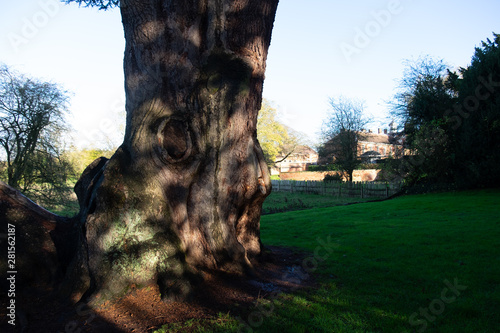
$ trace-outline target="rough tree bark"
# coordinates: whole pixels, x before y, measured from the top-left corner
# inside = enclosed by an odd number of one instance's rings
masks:
[[[123,0],[120,4],[126,42],[124,62],[127,122],[124,142],[111,159],[98,159],[88,167],[75,187],[80,205],[80,213],[73,219],[60,218],[41,209],[4,184],[0,193],[2,228],[12,221],[24,235],[32,233],[36,239],[26,242],[32,257],[40,257],[38,248],[42,249],[46,259],[36,261],[50,282],[57,281],[61,293],[78,300],[89,295],[112,297],[122,294],[130,286],[157,283],[164,297],[184,297],[189,294],[200,270],[215,270],[244,274],[252,271],[251,259],[261,252],[259,223],[262,203],[271,190],[270,179],[256,133],[257,114],[260,108],[266,60],[278,0],[193,0],[189,1],[147,0]],[[26,270],[31,265],[28,257]]]
[[[81,208],[79,223],[82,233],[78,240],[79,246],[63,287],[78,299],[84,292],[115,296],[123,292],[132,284],[158,283],[163,296],[184,296],[190,292],[193,279],[199,269],[213,269],[242,274],[252,271],[250,258],[259,254],[261,250],[259,223],[262,203],[271,189],[270,180],[262,152],[256,137],[257,114],[260,108],[266,60],[278,0],[196,0],[192,1],[140,0],[123,0],[120,5],[126,41],[124,64],[127,120],[124,142],[109,161],[99,160],[87,169],[77,187]]]

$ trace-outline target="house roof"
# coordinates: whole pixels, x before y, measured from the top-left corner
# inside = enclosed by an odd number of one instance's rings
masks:
[[[359,141],[377,143],[382,143],[389,144],[389,136],[384,134],[366,133],[362,132],[359,137]]]
[[[317,152],[310,147],[308,146],[302,145],[300,145],[296,147],[290,155],[289,153],[290,156],[305,155],[317,155]],[[284,155],[281,151],[277,156],[278,159],[280,159],[284,157]]]
[[[300,145],[295,148],[294,153],[301,154],[316,154],[316,151],[311,148],[311,147],[303,145]]]

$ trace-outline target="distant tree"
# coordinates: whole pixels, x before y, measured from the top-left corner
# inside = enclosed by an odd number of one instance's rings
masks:
[[[257,127],[257,136],[263,151],[266,163],[269,168],[282,161],[295,152],[298,146],[303,145],[306,141],[303,134],[283,124],[278,119],[277,109],[273,108],[269,101],[264,99],[263,101],[261,110],[259,111]]]
[[[399,160],[400,164],[398,169],[411,185],[416,182],[445,182],[450,180],[453,161],[453,155],[450,150],[453,134],[446,119],[446,113],[453,105],[457,96],[454,84],[455,75],[450,70],[443,60],[436,60],[428,56],[405,61],[405,68],[393,100],[390,104],[392,116],[402,124],[402,130],[396,136],[403,145],[403,149],[399,150]]]
[[[59,86],[55,84],[28,77],[11,70],[6,66],[1,66],[0,71],[0,144],[5,159],[6,177],[9,185],[31,195],[34,199],[39,199],[46,204],[58,201],[58,197],[64,197],[67,189],[66,180],[71,171],[70,165],[63,155],[61,137],[67,129],[65,118],[69,99],[68,93]]]
[[[280,147],[280,151],[278,156],[275,162],[277,163],[281,162],[287,158],[291,155],[297,152],[301,147],[310,145],[307,139],[307,135],[292,128],[288,126],[284,125],[287,135],[285,139]]]
[[[455,93],[453,86],[448,78],[451,73],[449,67],[442,59],[436,60],[427,55],[414,60],[405,60],[403,75],[398,85],[396,94],[390,104],[392,116],[397,119],[403,126],[407,144],[411,143],[414,134],[417,133],[421,126],[429,123],[435,120],[442,120],[446,111],[452,104]]]
[[[93,161],[101,157],[111,158],[115,150],[95,148],[79,149],[75,147],[73,147],[67,152],[66,157],[70,162],[77,178],[82,174],[86,167],[90,165]]]
[[[286,140],[288,140],[288,134],[284,125],[277,120],[277,110],[271,106],[270,102],[264,99],[258,115],[257,130],[257,137],[262,148],[266,164],[270,167],[274,165],[276,161],[276,158],[280,152],[281,148]]]
[[[323,142],[319,150],[319,155],[324,158],[330,156],[343,174],[345,179],[352,181],[353,172],[362,161],[358,156],[358,147],[359,135],[368,122],[364,115],[364,103],[358,100],[341,97],[330,99],[330,112],[326,120],[324,121],[322,130]]]

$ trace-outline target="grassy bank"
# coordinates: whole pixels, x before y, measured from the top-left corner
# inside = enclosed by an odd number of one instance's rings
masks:
[[[261,321],[242,318],[247,326],[239,326],[236,319],[220,321],[216,319],[198,324],[201,332],[342,332],[497,332],[500,326],[500,211],[500,190],[489,190],[400,197],[389,201],[328,208],[321,208],[263,216],[261,224],[263,244],[299,247],[310,252],[309,258],[303,263],[307,272],[314,274],[319,284],[319,288],[282,295],[272,300],[264,301],[259,308],[250,309],[249,313],[261,313]],[[166,326],[164,332],[175,332],[171,330]]]

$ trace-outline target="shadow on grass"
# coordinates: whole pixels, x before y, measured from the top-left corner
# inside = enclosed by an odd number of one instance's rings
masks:
[[[88,305],[84,303],[73,304],[68,300],[62,300],[54,296],[52,288],[45,286],[22,288],[16,295],[16,313],[15,326],[9,324],[7,314],[7,298],[2,295],[0,328],[1,332],[127,332],[186,332],[195,331],[207,325],[216,329],[222,326],[224,331],[230,328],[236,330],[239,325],[235,318],[248,316],[258,301],[268,296],[273,292],[286,292],[303,288],[308,286],[308,282],[303,280],[301,284],[283,278],[289,267],[300,264],[306,254],[304,251],[274,247],[266,250],[258,262],[254,262],[256,270],[254,276],[249,277],[206,271],[202,273],[204,280],[195,290],[192,298],[187,301],[162,302],[158,286],[148,286],[140,288],[133,288],[121,298],[103,303]]]

